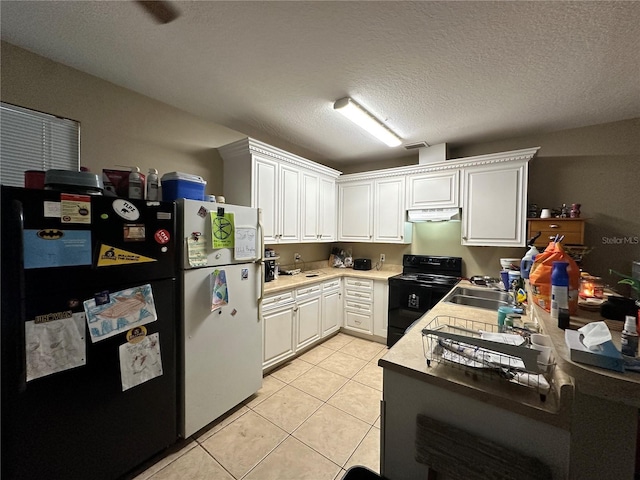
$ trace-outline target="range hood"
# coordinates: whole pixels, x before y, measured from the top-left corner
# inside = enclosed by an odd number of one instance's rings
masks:
[[[409,210],[407,212],[408,221],[413,223],[424,222],[453,221],[460,221],[460,212],[459,208],[447,208],[445,209],[431,209]]]

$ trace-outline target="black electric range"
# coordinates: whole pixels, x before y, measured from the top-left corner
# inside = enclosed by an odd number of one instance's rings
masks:
[[[419,255],[403,255],[403,273],[389,278],[388,325],[387,346],[391,347],[402,337],[407,329],[417,320],[440,301],[459,280],[462,275],[462,258],[454,257]]]

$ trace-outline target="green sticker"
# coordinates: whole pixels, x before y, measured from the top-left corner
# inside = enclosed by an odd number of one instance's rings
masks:
[[[108,214],[104,213],[102,214],[101,214],[100,218],[104,220],[108,219],[109,218]]]

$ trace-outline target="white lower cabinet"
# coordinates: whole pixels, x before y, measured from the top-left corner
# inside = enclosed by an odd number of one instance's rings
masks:
[[[373,334],[373,311],[374,297],[373,280],[350,277],[345,277],[344,321],[344,328],[348,330],[353,330],[362,333],[369,334]]]
[[[266,296],[262,302],[263,316],[263,369],[267,369],[292,358],[309,347],[343,328],[362,334],[385,338],[387,334],[387,308],[388,288],[386,280],[375,281],[356,277],[343,277],[330,280]]]
[[[338,331],[343,322],[342,288],[342,282],[340,278],[328,281],[323,284],[321,316],[322,335],[323,337]]]
[[[296,314],[297,334],[296,351],[320,339],[321,335],[321,285],[317,284],[307,287],[297,289],[296,294],[296,303],[297,307]]]
[[[291,356],[295,353],[295,303],[289,303],[263,312],[263,369],[271,366]]]

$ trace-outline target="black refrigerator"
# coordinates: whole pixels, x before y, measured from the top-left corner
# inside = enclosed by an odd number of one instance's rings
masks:
[[[177,441],[177,420],[176,337],[177,327],[175,208],[174,203],[151,202],[2,186],[1,313],[1,435],[2,479],[114,479],[122,476]]]

